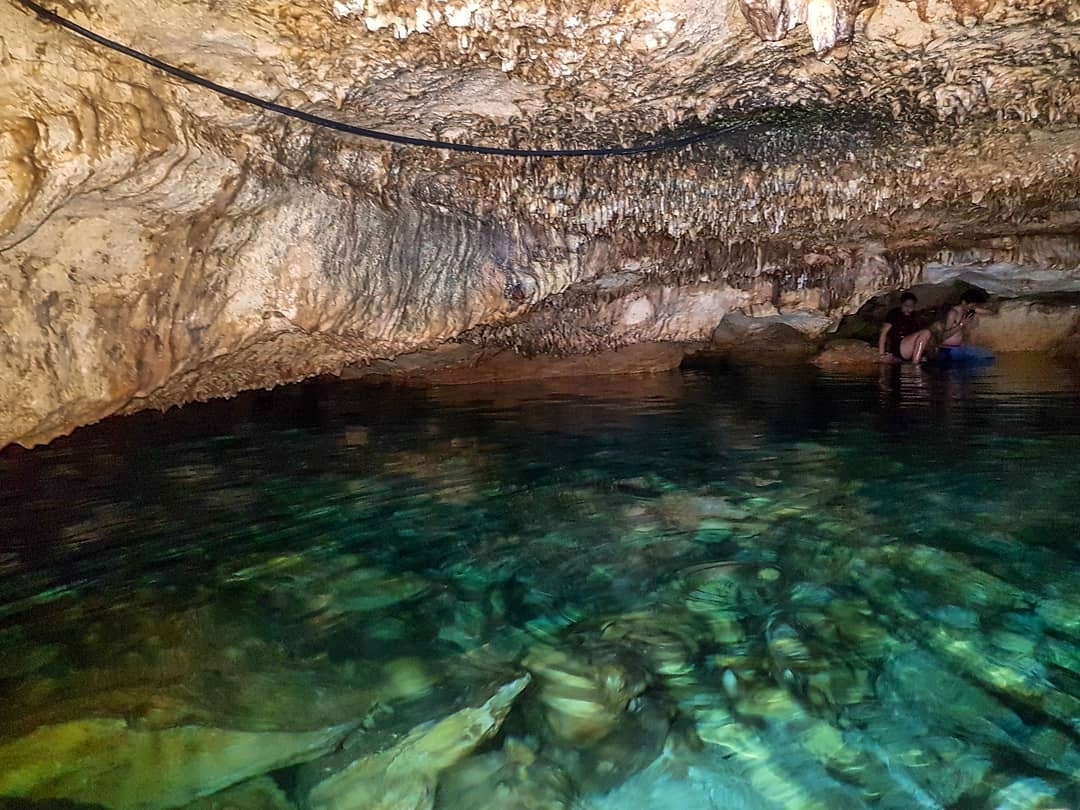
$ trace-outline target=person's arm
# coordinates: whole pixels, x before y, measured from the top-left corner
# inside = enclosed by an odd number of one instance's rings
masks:
[[[886,336],[892,327],[891,323],[886,322],[882,324],[881,330],[879,335],[878,346],[879,355],[885,356]]]
[[[959,315],[956,308],[950,308],[946,317],[945,328],[941,336],[942,339],[946,339],[954,335],[962,330],[964,325],[964,320],[963,316]]]

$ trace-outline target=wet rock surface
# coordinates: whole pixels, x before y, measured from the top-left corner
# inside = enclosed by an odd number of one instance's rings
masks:
[[[407,355],[394,361],[344,369],[341,376],[346,379],[385,378],[424,385],[453,385],[547,379],[554,378],[656,373],[670,371],[680,367],[688,347],[680,343],[636,343],[614,350],[585,355],[559,357],[539,355],[525,356],[509,350],[501,350],[491,353],[473,347],[458,351],[435,351],[417,355]]]
[[[876,347],[871,342],[848,339],[842,339],[827,342],[819,353],[813,357],[811,362],[815,365],[822,368],[867,369],[873,368],[879,363],[879,354]]]

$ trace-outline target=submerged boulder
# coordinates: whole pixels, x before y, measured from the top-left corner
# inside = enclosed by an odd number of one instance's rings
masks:
[[[471,756],[449,769],[440,778],[435,810],[459,810],[464,807],[473,810],[562,810],[573,805],[575,790],[566,774],[550,762],[537,758],[535,751],[522,741],[510,738],[500,751]]]
[[[643,693],[651,680],[651,675],[638,655],[626,645],[595,642],[570,652],[541,645],[534,647],[523,663],[540,682],[539,699],[548,730],[555,740],[585,747],[603,738],[613,730],[627,711],[630,701]]]
[[[258,775],[309,760],[333,750],[351,729],[351,725],[340,725],[309,732],[248,732],[198,726],[182,726],[159,730],[142,730],[121,719],[90,719],[45,726],[15,741],[0,746],[0,796],[40,799],[65,799],[127,810],[154,810],[178,807]]]
[[[357,807],[366,810],[427,810],[433,807],[438,774],[468,755],[482,742],[497,732],[517,697],[530,682],[530,676],[524,675],[497,689],[481,706],[464,708],[434,724],[426,723],[414,728],[392,747],[363,756],[344,769],[316,785],[307,797],[309,810],[350,810]]]
[[[198,800],[184,807],[183,810],[294,810],[294,806],[270,776],[265,775],[241,783],[219,793]]]

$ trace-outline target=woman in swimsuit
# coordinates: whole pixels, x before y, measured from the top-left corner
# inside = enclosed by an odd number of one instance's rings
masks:
[[[993,356],[990,352],[968,345],[969,330],[980,311],[975,307],[983,297],[970,290],[963,294],[959,304],[950,308],[946,314],[944,327],[940,334],[939,359],[946,362],[973,363],[992,360]]]

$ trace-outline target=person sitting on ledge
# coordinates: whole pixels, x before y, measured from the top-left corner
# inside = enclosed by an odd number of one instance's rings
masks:
[[[943,362],[967,363],[989,361],[994,357],[990,352],[968,345],[968,330],[975,322],[977,316],[982,313],[976,305],[986,296],[969,289],[962,296],[959,303],[947,311],[943,328],[939,336],[939,360]]]
[[[910,361],[915,364],[922,363],[932,336],[929,329],[922,328],[915,314],[916,296],[908,290],[901,295],[900,306],[889,311],[879,333],[878,348],[881,362],[896,363],[903,361]]]

